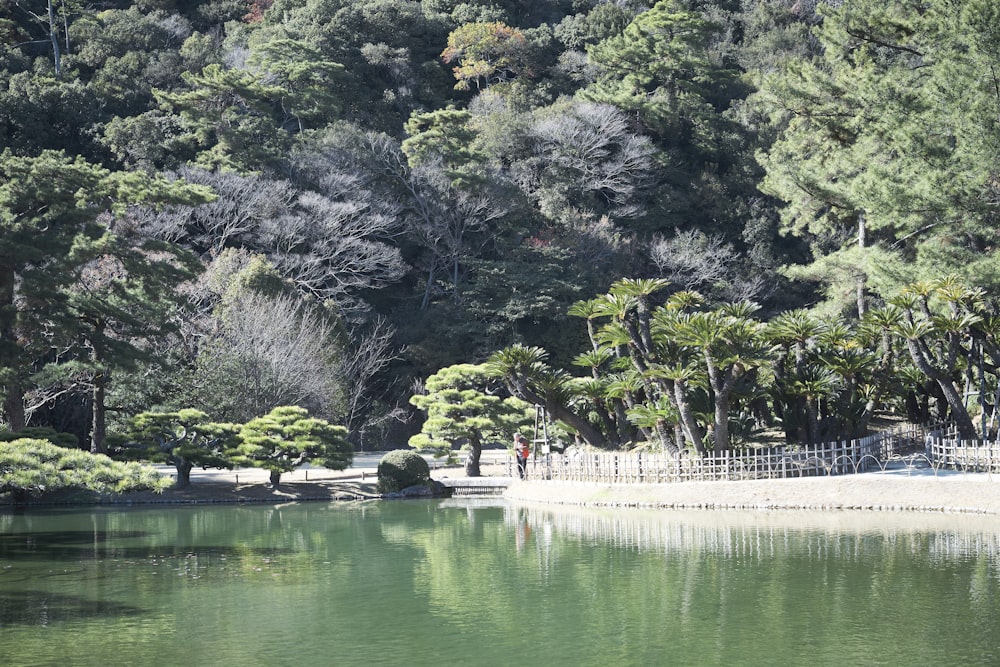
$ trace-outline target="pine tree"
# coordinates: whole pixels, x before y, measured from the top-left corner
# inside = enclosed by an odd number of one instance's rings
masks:
[[[79,157],[73,159],[59,152],[47,151],[33,158],[18,157],[5,150],[0,156],[0,381],[5,419],[11,430],[17,431],[25,426],[25,395],[32,385],[32,377],[44,361],[51,361],[54,351],[65,349],[80,332],[79,311],[73,311],[71,292],[80,279],[86,266],[96,257],[95,250],[107,242],[107,227],[98,217],[105,211],[120,213],[133,202],[203,202],[211,197],[209,190],[139,173],[110,172]]]

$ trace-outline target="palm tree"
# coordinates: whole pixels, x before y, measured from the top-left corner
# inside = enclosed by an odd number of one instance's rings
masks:
[[[607,438],[585,418],[571,409],[571,403],[575,396],[570,377],[566,372],[550,368],[545,361],[547,353],[544,349],[515,344],[493,354],[487,362],[488,372],[495,377],[502,378],[512,395],[536,405],[545,407],[548,413],[575,431],[589,444],[603,448],[608,446]]]
[[[729,448],[729,417],[732,395],[738,381],[749,368],[759,366],[772,357],[772,349],[764,340],[761,334],[762,326],[743,314],[751,311],[748,307],[730,310],[737,316],[727,314],[725,309],[702,313],[695,313],[679,322],[675,329],[675,338],[678,343],[698,350],[709,380],[714,408],[713,430],[715,451],[720,452]]]
[[[962,396],[955,384],[955,375],[959,362],[970,356],[971,351],[963,346],[963,341],[971,342],[972,330],[983,321],[981,313],[968,310],[967,305],[980,297],[976,290],[960,290],[951,279],[941,281],[913,283],[891,301],[904,312],[901,320],[893,328],[893,333],[905,341],[906,347],[916,368],[939,386],[962,438],[975,439],[977,432]],[[931,301],[935,296],[942,301],[945,312],[933,312]]]

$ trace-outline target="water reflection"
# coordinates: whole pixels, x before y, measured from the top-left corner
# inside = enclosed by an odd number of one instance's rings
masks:
[[[16,624],[30,625],[44,627],[70,619],[89,618],[101,618],[112,619],[127,615],[141,614],[145,611],[139,607],[103,600],[93,600],[83,596],[56,594],[49,592],[27,590],[0,593],[0,628],[8,627]]]
[[[750,511],[607,510],[554,506],[512,506],[505,517],[508,523],[527,521],[534,531],[556,532],[588,542],[608,544],[617,548],[672,553],[694,551],[734,558],[753,557],[760,558],[773,557],[779,549],[787,550],[790,540],[810,535],[805,544],[807,553],[814,557],[862,558],[866,544],[883,543],[892,546],[903,540],[917,553],[938,561],[969,557],[984,557],[996,563],[1000,552],[1000,517],[979,515],[851,512]]]
[[[507,504],[495,500],[434,501],[42,512],[0,517],[0,664],[188,664],[194,655],[211,664],[274,665],[383,664],[569,665],[728,664],[996,664],[1000,597],[1000,521],[991,517],[854,513],[621,511]],[[107,657],[107,637],[115,637],[115,656]]]

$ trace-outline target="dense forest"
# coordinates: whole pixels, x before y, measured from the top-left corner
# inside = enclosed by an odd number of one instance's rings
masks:
[[[531,404],[544,405],[571,433],[596,446],[651,444],[673,450],[727,449],[769,426],[796,442],[862,433],[881,410],[918,420],[948,417],[974,435],[996,403],[1000,204],[1000,6],[991,0],[356,0],[12,0],[0,5],[0,377],[4,426],[15,433],[34,426],[76,435],[82,447],[104,453],[141,413],[196,409],[217,422],[246,423],[281,406],[298,406],[345,429],[355,450],[401,446],[424,425],[426,440],[496,438],[475,425],[460,429],[454,411],[427,429],[434,396],[458,410],[473,398],[447,396],[448,387],[495,400],[492,424],[517,424]]]

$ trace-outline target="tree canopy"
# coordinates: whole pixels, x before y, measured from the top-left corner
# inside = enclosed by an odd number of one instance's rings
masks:
[[[5,428],[49,427],[99,451],[127,432],[137,415],[172,415],[197,407],[209,423],[250,423],[291,405],[339,429],[350,446],[398,444],[421,432],[437,442],[469,438],[436,423],[419,382],[484,364],[509,394],[545,407],[580,439],[602,446],[660,446],[698,451],[743,446],[751,433],[777,428],[796,443],[867,427],[878,411],[957,419],[966,433],[994,407],[993,295],[1000,284],[997,251],[998,96],[1000,13],[989,0],[830,1],[752,0],[568,1],[318,0],[55,3],[26,0],[0,10],[0,384]],[[265,437],[253,460],[304,460],[317,452],[277,453]],[[981,387],[982,405],[968,405],[972,385]]]

